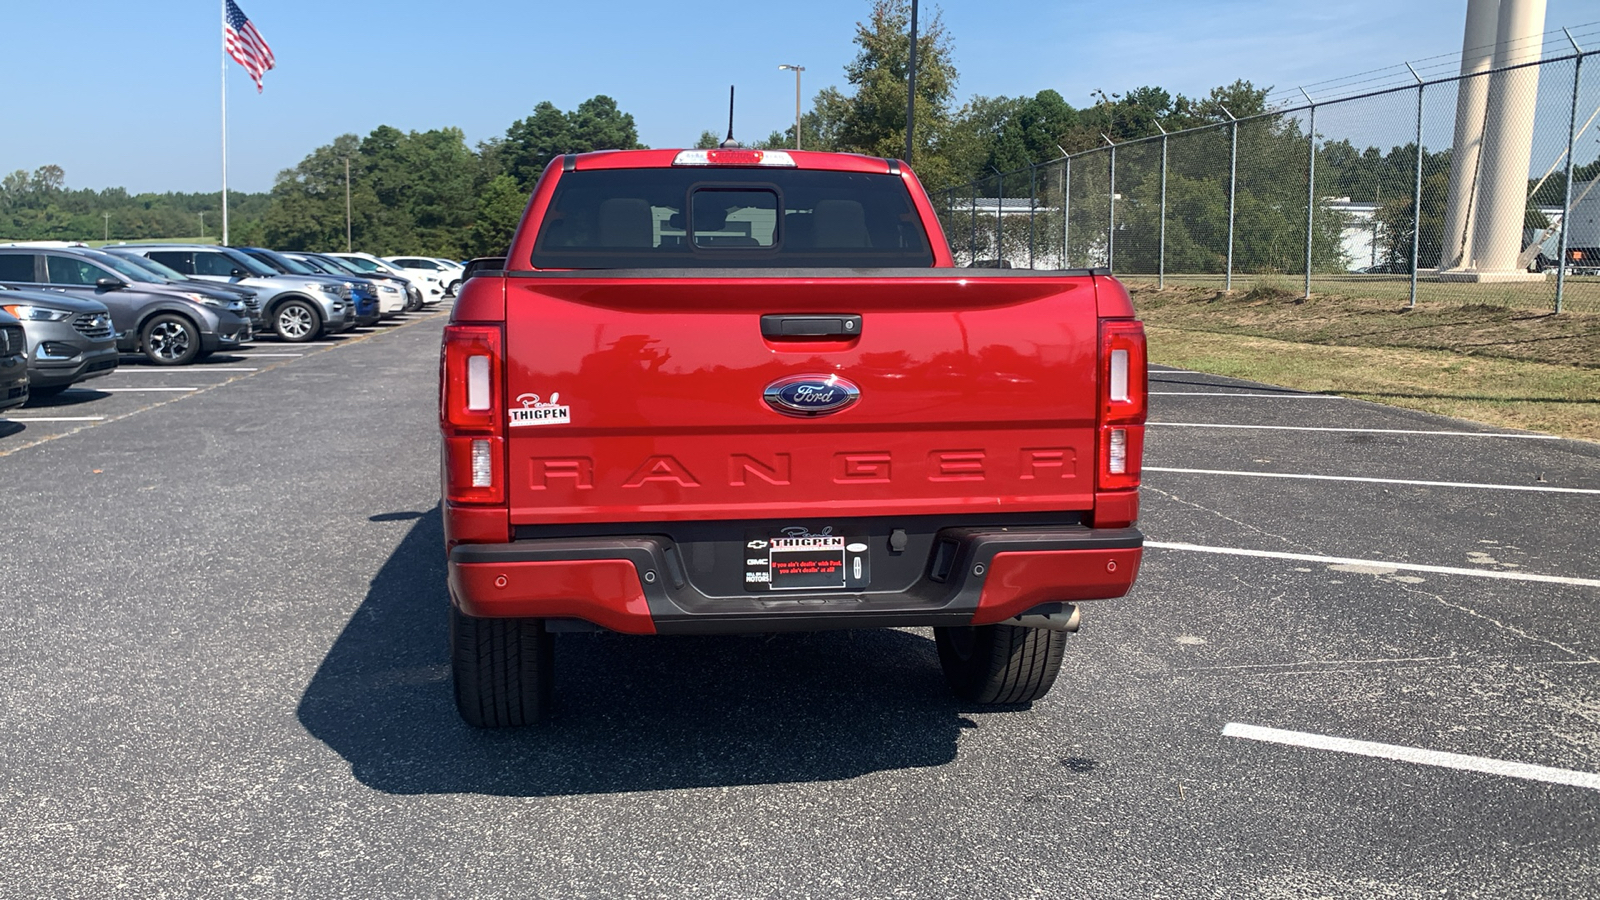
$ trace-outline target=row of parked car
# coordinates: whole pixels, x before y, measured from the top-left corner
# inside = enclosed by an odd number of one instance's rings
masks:
[[[120,353],[141,353],[152,365],[185,365],[267,334],[290,343],[310,341],[437,304],[455,291],[465,273],[455,261],[414,256],[383,259],[363,253],[280,252],[265,248],[167,244],[121,244],[95,249],[80,245],[47,242],[0,245],[0,410],[20,405],[32,397],[50,397],[83,380],[107,374],[117,367]]]

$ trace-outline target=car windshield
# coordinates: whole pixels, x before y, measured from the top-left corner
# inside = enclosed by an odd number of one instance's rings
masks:
[[[363,275],[367,274],[353,265],[349,260],[324,256],[314,256],[309,259],[333,272],[341,274]]]
[[[108,252],[107,254],[141,269],[146,270],[152,274],[173,282],[188,280],[186,276],[174,269],[147,257]]]
[[[243,252],[227,247],[218,247],[218,251],[240,268],[251,275],[261,277],[272,277],[282,274],[264,263]]]
[[[332,274],[331,269],[321,261],[311,257],[293,256],[288,256],[287,259],[291,260],[320,274]]]
[[[290,272],[296,274],[321,274],[313,267],[304,262],[270,250],[257,250],[256,253],[278,263]]]
[[[137,265],[117,254],[91,251],[84,255],[112,269],[134,282],[164,284],[173,280]],[[184,277],[174,273],[177,279]]]
[[[335,258],[343,260],[360,271],[365,272],[378,271],[383,268],[373,261],[360,257],[339,256]]]

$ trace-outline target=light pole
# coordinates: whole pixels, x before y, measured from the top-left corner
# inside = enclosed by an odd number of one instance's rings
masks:
[[[777,67],[781,70],[792,70],[795,74],[796,91],[795,96],[795,149],[801,149],[801,122],[802,118],[801,109],[802,96],[801,91],[801,74],[806,67],[795,65],[783,64]]]
[[[352,234],[350,164],[350,157],[344,157],[345,168],[346,196],[347,253],[352,252]]]
[[[200,227],[200,236],[203,240],[204,236],[204,215],[203,211],[198,213],[199,217]]]
[[[904,156],[905,162],[909,165],[912,160],[916,80],[918,58],[917,54],[918,8],[917,0],[912,0],[909,25],[908,80],[905,151]]]
[[[105,229],[103,238],[104,242],[109,242],[109,212],[105,212],[102,214],[105,221]]]

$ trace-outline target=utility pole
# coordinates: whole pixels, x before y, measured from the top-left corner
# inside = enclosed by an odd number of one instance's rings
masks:
[[[801,149],[801,128],[802,118],[801,105],[802,101],[801,84],[801,73],[805,70],[803,66],[784,64],[777,67],[781,70],[792,70],[795,74],[795,149]]]
[[[200,227],[200,237],[203,239],[205,235],[204,230],[204,215],[203,211],[198,213],[199,217]]]
[[[349,157],[344,157],[346,189],[346,209],[347,253],[352,252],[352,231],[351,198],[350,161]]]
[[[912,0],[911,5],[908,80],[907,122],[904,159],[908,165],[912,160],[917,61],[917,22],[918,4],[917,0]]]

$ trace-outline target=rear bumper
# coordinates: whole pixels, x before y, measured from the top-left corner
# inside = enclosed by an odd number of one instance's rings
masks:
[[[683,563],[669,539],[650,535],[530,540],[501,544],[455,545],[448,558],[448,579],[452,600],[467,616],[577,619],[621,633],[725,633],[889,627],[977,625],[1000,622],[1044,604],[1120,597],[1130,589],[1138,570],[1144,537],[1136,528],[1102,529],[1070,527],[1055,529],[944,529],[939,537],[947,549],[908,590],[889,592],[758,593],[720,596],[706,595],[685,577]]]

